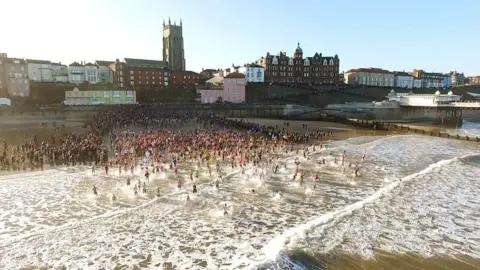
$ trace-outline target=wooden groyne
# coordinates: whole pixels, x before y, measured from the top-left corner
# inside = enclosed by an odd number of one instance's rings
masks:
[[[348,119],[349,124],[360,127],[375,130],[397,131],[401,132],[418,134],[435,137],[467,141],[476,142],[480,142],[480,137],[476,136],[477,137],[465,135],[463,136],[456,134],[458,135],[452,135],[446,132],[434,127],[428,128],[414,127],[410,125],[406,124],[393,123],[387,122],[381,122],[373,120],[352,119]]]

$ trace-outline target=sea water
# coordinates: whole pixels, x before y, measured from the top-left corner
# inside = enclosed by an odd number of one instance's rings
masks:
[[[329,149],[312,148],[305,159],[302,151],[290,153],[280,152],[275,155],[275,163],[279,165],[279,171],[273,174],[273,165],[246,168],[244,172],[225,163],[218,174],[213,167],[211,176],[204,166],[197,168],[197,162],[180,162],[178,176],[172,172],[152,173],[148,182],[148,193],[134,196],[133,187],[139,180],[145,181],[142,170],[119,173],[117,169],[111,169],[108,176],[101,170],[94,173],[88,167],[62,168],[0,177],[0,269],[16,269],[24,267],[40,267],[76,269],[111,269],[115,267],[165,269],[304,269],[288,255],[297,250],[314,254],[327,253],[335,249],[368,258],[374,256],[373,250],[383,250],[394,253],[413,252],[426,256],[440,255],[467,255],[480,259],[480,204],[478,197],[480,190],[480,149],[475,143],[415,135],[398,135],[382,137],[359,137],[329,143]],[[198,193],[193,194],[190,172],[199,170],[197,182]],[[295,160],[299,161],[298,170],[304,174],[305,184],[292,180],[297,167]],[[342,165],[340,157],[345,149],[348,160]],[[313,180],[317,173],[321,181],[314,187]],[[92,187],[98,187],[98,196],[93,195]],[[178,179],[184,183],[184,187],[177,188]],[[161,192],[160,197],[155,196],[157,186]],[[126,185],[127,178],[132,178],[131,186]],[[219,188],[214,187],[216,180],[220,181]],[[359,176],[353,173],[359,167]],[[111,200],[114,193],[118,200]]]

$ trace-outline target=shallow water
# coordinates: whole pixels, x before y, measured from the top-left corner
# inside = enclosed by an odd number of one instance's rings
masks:
[[[315,257],[325,254],[350,254],[366,260],[376,257],[379,251],[392,254],[404,254],[410,251],[422,257],[441,256],[467,256],[480,259],[480,204],[478,200],[480,167],[479,150],[475,145],[459,141],[415,135],[383,137],[360,137],[330,143],[327,151],[317,150],[306,158],[301,154],[279,152],[276,156],[280,168],[277,174],[272,173],[272,165],[255,168],[250,166],[243,175],[240,169],[222,165],[223,172],[209,175],[205,167],[199,168],[200,176],[197,182],[199,193],[191,194],[190,170],[197,167],[196,163],[180,163],[179,175],[161,173],[152,175],[149,182],[149,193],[135,197],[131,187],[126,186],[127,177],[133,177],[132,185],[144,177],[141,170],[135,171],[134,176],[113,170],[109,176],[99,171],[92,175],[88,168],[80,167],[0,177],[0,249],[4,255],[0,257],[0,269],[17,269],[23,267],[61,267],[84,269],[112,268],[116,266],[173,269],[240,269],[244,268],[281,269],[304,269],[303,259],[296,255],[300,250]],[[305,175],[306,186],[300,186],[298,181],[293,181],[296,157],[300,162],[299,168]],[[345,149],[353,167],[346,162],[342,167],[340,157]],[[178,177],[184,180],[186,186],[177,190],[175,181]],[[318,172],[321,182],[313,189],[313,178]],[[163,194],[159,199],[154,198],[157,185]],[[92,185],[99,187],[99,196],[93,196]],[[355,166],[360,167],[360,177],[354,177]],[[219,190],[214,187],[215,179],[221,179]],[[117,201],[110,200],[113,193],[119,197]],[[339,261],[327,260],[332,266]],[[326,165],[318,164],[325,157]],[[283,197],[279,196],[275,191],[282,191]]]

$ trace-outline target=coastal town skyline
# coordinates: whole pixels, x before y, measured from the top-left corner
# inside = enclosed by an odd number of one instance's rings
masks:
[[[416,8],[404,13],[413,2],[406,1],[396,12],[389,15],[384,12],[392,7],[372,1],[362,6],[354,2],[343,10],[334,9],[327,3],[316,3],[305,0],[302,6],[313,7],[295,12],[291,17],[286,4],[278,3],[270,16],[261,11],[269,6],[268,2],[219,5],[215,2],[198,5],[191,1],[183,1],[183,5],[150,1],[140,1],[135,5],[105,1],[95,4],[95,9],[89,9],[92,3],[88,0],[75,12],[84,16],[77,20],[78,31],[67,21],[72,21],[67,7],[59,6],[53,10],[33,1],[11,1],[4,4],[10,10],[18,10],[27,5],[31,7],[25,14],[25,22],[4,29],[4,35],[11,37],[2,42],[0,50],[12,57],[46,60],[68,64],[77,61],[93,61],[99,59],[112,61],[127,57],[162,60],[163,41],[162,21],[170,19],[178,25],[182,19],[186,69],[199,72],[204,68],[224,68],[236,64],[250,63],[269,53],[274,55],[283,52],[292,57],[297,43],[300,42],[305,56],[313,56],[316,52],[332,56],[337,54],[341,60],[340,71],[346,71],[353,68],[374,67],[390,70],[408,71],[419,68],[434,72],[447,72],[453,70],[476,76],[479,72],[477,66],[479,56],[474,54],[474,44],[472,32],[480,19],[468,15],[478,4],[472,1],[464,1],[453,7],[432,6],[428,9],[437,16],[422,16],[422,3],[416,3]],[[38,31],[33,31],[32,23],[39,13],[44,25],[57,25],[56,35],[48,35],[48,42],[37,42],[32,46],[32,40],[45,40],[45,32],[40,25]],[[14,21],[15,12],[10,12],[0,19],[2,26]],[[215,19],[199,16],[202,10],[216,11]],[[228,20],[232,10],[237,14],[252,14],[242,19]],[[338,19],[338,12],[350,17],[348,20]],[[261,14],[269,19],[250,20]],[[156,6],[161,6],[161,12],[154,12]],[[59,1],[51,0],[46,3],[53,5]],[[454,39],[445,33],[454,33]],[[133,19],[124,19],[133,14]],[[377,20],[370,18],[374,13]],[[458,7],[462,12],[454,12]],[[463,8],[469,3],[469,9]],[[443,20],[448,15],[449,21]],[[321,16],[315,15],[318,10]],[[455,25],[449,22],[455,20]]]

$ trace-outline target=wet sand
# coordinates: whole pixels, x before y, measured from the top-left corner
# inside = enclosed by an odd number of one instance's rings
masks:
[[[273,126],[277,125],[279,128],[283,128],[285,122],[289,122],[289,127],[286,129],[290,131],[304,132],[306,130],[301,126],[305,124],[308,125],[308,131],[332,132],[330,139],[335,140],[347,139],[352,137],[365,136],[383,136],[395,134],[406,134],[401,132],[393,131],[377,130],[363,129],[353,126],[339,123],[319,121],[313,121],[291,120],[289,121],[273,119],[264,119],[250,118],[244,120],[250,122],[257,123],[261,125],[268,125]],[[229,118],[239,120],[243,118],[241,118]]]
[[[342,270],[372,269],[399,270],[419,269],[426,270],[476,270],[480,269],[480,259],[476,259],[468,256],[456,256],[458,257],[444,256],[424,257],[411,253],[397,254],[376,250],[373,258],[367,259],[361,257],[357,255],[348,254],[334,251],[328,254],[317,254],[313,255],[302,252],[296,252],[288,256],[296,262],[307,266],[307,269]]]

